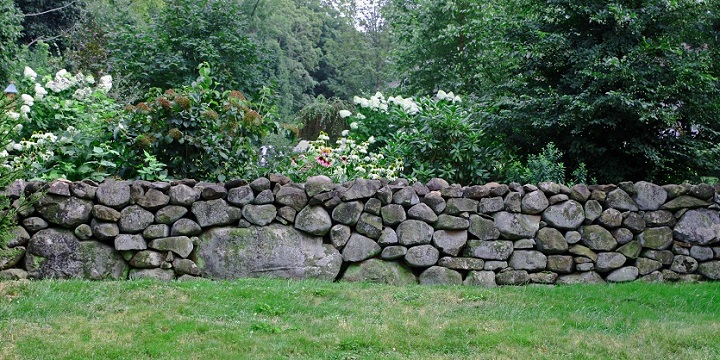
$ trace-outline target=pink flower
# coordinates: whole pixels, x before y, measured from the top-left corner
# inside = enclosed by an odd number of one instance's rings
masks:
[[[316,158],[317,162],[322,166],[326,167],[330,167],[331,165],[331,163],[326,159],[322,156],[320,156]]]

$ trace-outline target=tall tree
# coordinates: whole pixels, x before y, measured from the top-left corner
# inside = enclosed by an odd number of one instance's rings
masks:
[[[718,21],[717,3],[691,0],[666,1],[662,0],[592,0],[580,2],[569,0],[535,1],[542,8],[540,15],[524,22],[523,26],[509,30],[509,39],[527,48],[520,70],[506,88],[513,94],[504,101],[501,129],[509,134],[511,142],[520,146],[525,153],[535,153],[548,142],[553,142],[566,154],[565,163],[573,167],[583,161],[600,182],[628,180],[683,181],[711,172],[717,161],[700,156],[720,141],[720,123],[716,120],[720,107],[719,69],[717,62],[720,52],[716,28]]]
[[[252,93],[258,89],[264,81],[260,76],[263,61],[262,52],[257,42],[248,36],[241,5],[235,0],[167,0],[156,21],[142,27],[133,22],[108,33],[110,53],[109,61],[112,65],[112,71],[121,73],[131,86],[138,86],[142,89],[177,87],[191,83],[197,76],[197,67],[204,62],[210,63],[214,79],[227,88],[233,88]]]
[[[22,28],[21,24],[22,14],[15,5],[12,0],[0,0],[0,81],[0,85],[4,88],[11,75],[13,64],[16,59],[19,49],[17,42],[21,35]]]
[[[392,34],[398,44],[395,53],[394,60],[402,85],[411,92],[425,94],[441,89],[469,94],[485,92],[505,80],[513,66],[512,48],[504,41],[501,30],[513,19],[523,16],[527,11],[513,0],[498,2],[484,2],[472,0],[391,0],[387,12],[392,28]]]

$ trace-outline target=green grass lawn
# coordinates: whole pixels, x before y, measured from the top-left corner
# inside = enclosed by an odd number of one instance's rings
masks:
[[[558,358],[581,359],[720,359],[720,283],[682,284],[654,284],[640,283],[584,286],[476,288],[472,287],[386,286],[382,285],[258,279],[233,281],[158,282],[142,281],[93,282],[71,281],[0,282],[0,359],[410,359],[499,359]]]

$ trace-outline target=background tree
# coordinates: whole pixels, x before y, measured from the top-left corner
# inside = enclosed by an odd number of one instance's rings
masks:
[[[68,44],[67,39],[74,30],[76,24],[79,20],[84,3],[80,0],[15,0],[15,3],[24,15],[22,36],[20,42],[26,45],[32,45],[40,41],[47,43],[60,52],[64,51]]]
[[[711,171],[714,161],[700,156],[720,141],[720,125],[716,115],[720,109],[720,92],[718,86],[718,39],[713,24],[717,25],[717,5],[687,0],[670,2],[653,0],[635,1],[584,1],[557,0],[535,3],[543,6],[539,16],[525,20],[521,26],[508,28],[509,40],[527,49],[518,72],[506,85],[511,94],[504,103],[499,129],[509,135],[508,141],[519,146],[524,154],[534,153],[548,142],[554,142],[565,155],[565,163],[572,169],[584,161],[590,174],[602,182],[629,180],[679,181],[694,179]]]
[[[20,38],[22,29],[21,22],[22,16],[21,12],[17,8],[11,0],[0,0],[0,79],[3,90],[10,79],[14,67],[14,63],[20,50],[16,41]]]
[[[193,81],[199,64],[206,62],[213,68],[218,82],[228,89],[238,89],[250,93],[257,92],[264,82],[260,75],[265,59],[258,43],[248,36],[242,8],[238,2],[230,0],[209,0],[205,1],[183,0],[168,0],[161,10],[156,21],[151,22],[146,28],[134,22],[108,33],[109,60],[112,66],[111,71],[121,74],[128,86],[144,90],[154,87],[165,88],[180,87]]]

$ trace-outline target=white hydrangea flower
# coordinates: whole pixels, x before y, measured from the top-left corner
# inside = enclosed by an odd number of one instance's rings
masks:
[[[456,95],[453,99],[452,102],[455,103],[461,103],[462,101],[460,96]]]
[[[349,130],[343,130],[341,133],[342,136],[344,137],[348,136],[349,132]],[[343,143],[344,145],[344,140]]]
[[[30,79],[31,81],[35,81],[37,74],[32,68],[26,66],[24,69],[24,77]]]
[[[35,97],[37,100],[41,100],[44,96],[48,94],[46,89],[40,84],[39,83],[35,83],[34,92],[35,90]]]
[[[357,122],[353,122],[350,124],[350,128],[353,130],[357,129],[359,125],[358,124]]]
[[[105,93],[109,92],[111,90],[112,86],[112,76],[110,75],[106,75],[101,77],[97,86],[97,89]]]
[[[368,143],[372,144],[373,142],[374,144],[375,140],[374,136],[370,136],[368,139]]]
[[[25,105],[29,106],[33,106],[34,104],[34,98],[31,96],[27,94],[22,94],[21,97]]]
[[[21,124],[16,124],[13,129],[13,131],[18,132],[22,131],[23,127],[23,125]]]
[[[353,114],[350,111],[346,110],[342,109],[344,110],[340,110],[338,113],[341,118],[345,118],[350,116]]]
[[[20,116],[20,114],[16,112],[10,111],[6,113],[8,115],[10,119],[14,120],[18,120]]]
[[[9,156],[8,152],[6,151],[8,150],[4,150],[0,151],[0,158],[5,158]]]
[[[448,95],[445,91],[441,90],[439,90],[436,96],[438,100],[444,100],[446,99]]]
[[[58,71],[55,76],[56,79],[65,78],[67,74],[68,74],[66,69],[62,69]]]
[[[92,94],[92,90],[90,88],[84,87],[86,88],[81,88],[76,90],[73,95],[73,98],[80,100],[82,100],[88,97]]]
[[[86,83],[90,84],[94,84],[95,82],[95,80],[93,76],[91,75],[87,75],[84,80]]]
[[[22,105],[20,109],[21,114],[24,115],[28,114],[31,110],[29,106],[27,105]]]
[[[329,139],[329,137],[328,136],[324,134],[320,134],[318,137],[319,141],[320,140],[328,141]]]
[[[364,114],[359,113],[355,115],[355,117],[361,120],[365,120],[366,118],[366,116],[362,115]]]

